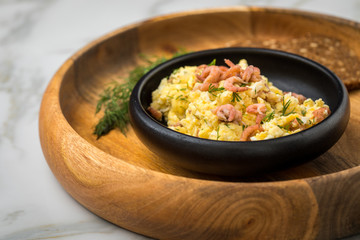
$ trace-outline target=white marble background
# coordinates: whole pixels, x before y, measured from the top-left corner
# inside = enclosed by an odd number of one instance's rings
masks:
[[[89,240],[96,239],[147,239],[147,238],[117,227],[99,218],[82,207],[65,192],[50,171],[42,154],[38,134],[38,113],[43,92],[53,75],[63,62],[79,49],[91,41],[120,27],[158,15],[187,10],[213,7],[243,5],[285,7],[320,12],[354,20],[360,22],[360,0],[326,0],[252,0],[133,0],[129,1],[119,0],[0,0],[0,240],[37,239],[61,239],[68,240],[85,239]],[[360,237],[354,237],[350,239],[360,239]]]

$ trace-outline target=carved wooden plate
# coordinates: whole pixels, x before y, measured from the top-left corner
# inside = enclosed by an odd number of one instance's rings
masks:
[[[360,27],[358,23],[320,14],[290,10],[243,7],[186,12],[158,17],[117,30],[93,42],[79,51],[64,63],[51,81],[43,97],[40,114],[40,138],[45,157],[51,169],[66,191],[81,204],[100,217],[129,230],[155,238],[168,239],[323,239],[344,237],[360,232],[360,148],[360,90],[354,90],[360,86],[360,41]],[[126,77],[128,71],[141,62],[139,55],[170,55],[179,48],[191,51],[232,46],[243,46],[273,48],[296,53],[320,62],[335,72],[350,90],[351,118],[345,133],[336,145],[320,157],[304,165],[254,178],[238,179],[229,179],[192,173],[172,166],[167,161],[156,156],[139,141],[130,127],[125,137],[118,129],[97,140],[92,131],[100,116],[95,115],[95,108],[99,95],[112,80]]]

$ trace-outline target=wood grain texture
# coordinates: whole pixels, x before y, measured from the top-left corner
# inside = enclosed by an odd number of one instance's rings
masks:
[[[44,94],[40,112],[39,127],[40,138],[45,158],[54,174],[67,192],[81,204],[99,216],[124,228],[159,239],[333,239],[360,233],[360,148],[360,91],[355,89],[360,87],[359,81],[360,43],[352,39],[360,39],[360,26],[356,23],[324,15],[288,10],[240,7],[238,8],[197,11],[158,17],[117,30],[89,44],[64,63],[53,78]],[[98,140],[92,133],[99,116],[94,115],[98,96],[109,82],[125,76],[131,68],[140,62],[139,54],[171,55],[179,46],[189,51],[230,46],[266,47],[294,52],[321,62],[339,75],[350,91],[351,117],[347,130],[337,144],[323,155],[313,161],[294,168],[245,179],[226,179],[215,176],[202,175],[177,168],[155,155],[141,143],[130,127],[126,137],[116,130]]]

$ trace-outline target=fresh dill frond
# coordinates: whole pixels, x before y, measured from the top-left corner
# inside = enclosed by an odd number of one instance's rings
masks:
[[[300,118],[296,117],[297,122],[301,125],[305,124],[304,123]]]
[[[97,103],[95,114],[97,114],[103,109],[104,114],[95,127],[93,134],[97,135],[97,139],[105,135],[115,128],[118,128],[125,136],[129,121],[130,121],[128,112],[129,100],[132,91],[139,79],[152,69],[158,65],[168,60],[168,58],[162,57],[158,57],[154,60],[151,60],[144,55],[140,55],[146,64],[138,66],[129,72],[129,74],[124,83],[115,82],[109,87],[105,89]],[[171,57],[176,57],[182,55],[186,53],[183,49],[181,49]]]
[[[263,118],[262,122],[268,122],[274,118],[275,111],[272,111],[272,112],[268,114]]]
[[[284,98],[283,96],[283,103],[282,116],[287,116],[293,113],[294,113],[295,108],[289,112],[287,113],[286,113],[291,103],[291,102],[290,98],[285,104]]]
[[[233,92],[232,94],[232,98],[231,102],[240,102],[242,99],[240,95],[236,92]]]
[[[221,92],[225,90],[225,88],[223,87],[217,88],[212,84],[210,84],[208,91],[211,95],[215,96],[217,95],[213,92]]]
[[[177,100],[183,96],[182,94],[178,96],[175,98]]]
[[[284,126],[278,125],[277,124],[278,127],[287,131],[289,131],[290,125],[289,123]]]
[[[216,64],[216,59],[213,59],[211,63],[208,64],[208,66],[215,66]]]

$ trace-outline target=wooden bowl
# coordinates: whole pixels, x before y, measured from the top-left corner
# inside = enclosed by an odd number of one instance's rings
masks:
[[[99,216],[126,229],[155,238],[166,239],[324,239],[345,237],[360,232],[360,148],[360,91],[350,91],[351,112],[349,124],[343,136],[330,150],[313,161],[297,167],[252,178],[223,178],[194,173],[172,166],[164,159],[157,157],[140,142],[131,128],[126,136],[116,130],[98,140],[93,134],[93,129],[99,118],[94,113],[99,94],[116,78],[125,76],[131,68],[140,63],[139,54],[152,55],[169,55],[178,47],[191,51],[213,48],[239,46],[273,48],[301,54],[323,64],[335,72],[350,90],[359,87],[360,45],[360,28],[359,24],[346,20],[319,14],[290,10],[244,7],[187,12],[163,16],[122,28],[95,41],[79,51],[64,63],[53,78],[44,94],[40,112],[39,127],[41,143],[45,157],[52,171],[67,192],[82,205]]]

